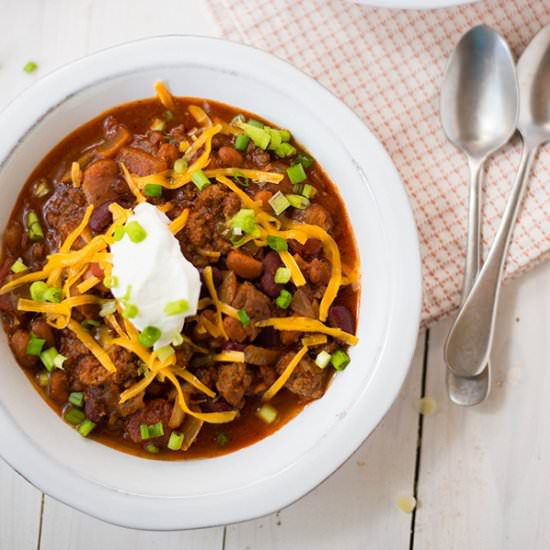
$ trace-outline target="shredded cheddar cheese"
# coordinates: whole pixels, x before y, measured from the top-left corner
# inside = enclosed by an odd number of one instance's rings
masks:
[[[280,251],[279,254],[280,257],[285,266],[290,270],[291,274],[292,281],[296,287],[299,287],[305,285],[306,281],[302,273],[293,256],[287,251]]]
[[[74,161],[76,162],[72,162],[71,169],[71,178],[73,185],[75,188],[79,188],[81,186],[82,180],[82,171],[79,162]]]
[[[183,379],[188,383],[209,397],[214,398],[217,394],[209,388],[204,384],[194,375],[186,369],[182,368],[174,368],[170,371]]]
[[[129,188],[136,198],[137,202],[140,203],[147,201],[145,197],[141,192],[139,188],[136,184],[133,177],[132,177],[124,163],[120,162],[120,166],[123,172],[125,180]]]
[[[172,96],[162,81],[159,80],[154,83],[154,88],[156,92],[158,97],[162,104],[167,109],[175,112],[176,108],[174,100]]]
[[[189,105],[188,110],[198,123],[203,127],[207,127],[207,128],[212,126],[212,121],[203,109],[199,107],[194,105]]]
[[[226,351],[220,353],[213,356],[213,360],[219,362],[228,362],[245,363],[244,352],[238,351]]]
[[[110,372],[115,373],[117,369],[116,368],[109,356],[86,330],[77,322],[71,319],[68,323],[68,327],[82,343],[83,345],[87,347],[90,351],[102,365],[107,370]]]
[[[169,228],[171,232],[175,235],[184,228],[187,222],[189,215],[189,210],[190,209],[186,208],[169,224]]]
[[[267,389],[262,398],[265,401],[272,399],[284,385],[288,380],[301,360],[308,350],[308,346],[304,345],[303,346],[290,361],[285,369],[276,381]]]

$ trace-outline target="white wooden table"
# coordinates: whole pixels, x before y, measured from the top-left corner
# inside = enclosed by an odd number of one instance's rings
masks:
[[[60,504],[28,484],[0,460],[0,550],[49,550],[148,549],[281,550],[324,549],[445,550],[460,549],[509,550],[550,548],[550,525],[548,509],[550,482],[550,267],[548,263],[506,286],[503,294],[493,358],[495,384],[490,400],[475,409],[465,410],[450,405],[445,395],[442,344],[449,324],[445,321],[419,336],[416,354],[398,400],[375,432],[340,470],[305,498],[277,514],[241,524],[189,532],[159,533],[132,531],[103,523]],[[217,34],[217,30],[202,0],[130,0],[2,0],[0,4],[0,109],[36,78],[68,61],[114,44],[154,34],[180,33]],[[419,416],[417,403],[422,394],[436,398],[437,411],[431,416]],[[415,514],[405,514],[395,504],[400,497],[415,495],[419,502]],[[26,75],[21,68],[31,58],[40,65],[35,75]]]

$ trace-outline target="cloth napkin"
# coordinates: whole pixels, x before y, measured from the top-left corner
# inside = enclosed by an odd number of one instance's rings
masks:
[[[387,149],[407,189],[415,216],[420,240],[424,283],[423,324],[428,324],[446,315],[458,306],[462,285],[466,236],[468,170],[465,158],[446,139],[440,124],[439,93],[448,58],[463,33],[476,24],[484,23],[496,29],[507,39],[517,57],[539,29],[550,22],[550,4],[545,0],[491,0],[454,8],[426,11],[376,9],[338,0],[207,0],[224,37],[264,49],[288,60],[328,87],[360,116]],[[509,251],[506,278],[520,274],[550,255],[550,148],[544,147],[539,155]],[[483,243],[486,251],[496,231],[519,161],[520,143],[518,138],[490,161],[486,177],[483,212]],[[368,268],[368,257],[362,261]]]

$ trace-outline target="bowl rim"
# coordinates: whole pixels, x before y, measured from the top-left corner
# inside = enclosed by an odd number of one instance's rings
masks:
[[[298,468],[294,465],[278,474],[286,488],[259,505],[257,501],[252,504],[240,501],[241,508],[233,507],[222,518],[203,509],[207,521],[184,522],[176,499],[146,497],[114,490],[82,478],[65,470],[47,456],[38,464],[24,451],[37,448],[27,435],[20,431],[0,402],[0,426],[5,426],[8,438],[17,444],[0,447],[0,456],[26,479],[45,493],[66,504],[109,523],[137,529],[160,530],[207,527],[246,520],[265,515],[287,506],[308,493],[340,467],[371,433],[395,400],[407,373],[416,344],[422,303],[421,267],[418,235],[408,196],[389,155],[359,117],[324,86],[283,59],[256,48],[219,38],[191,35],[162,35],[123,43],[75,60],[44,76],[7,105],[0,113],[0,122],[14,127],[19,140],[61,102],[82,89],[82,82],[75,83],[65,76],[73,71],[82,71],[88,66],[99,66],[113,54],[129,55],[145,48],[159,52],[164,48],[177,46],[227,48],[257,62],[269,64],[280,75],[284,75],[328,104],[335,115],[343,118],[350,132],[360,137],[376,155],[377,162],[386,178],[384,183],[392,197],[391,206],[392,216],[399,217],[400,237],[393,240],[396,248],[393,258],[407,275],[395,289],[388,324],[391,330],[382,343],[377,364],[383,360],[392,364],[391,383],[379,397],[379,403],[374,414],[343,444],[332,450],[331,457],[310,467],[307,476],[298,476]],[[37,113],[35,108],[20,116],[22,107],[40,97],[47,97],[47,107]],[[18,139],[3,154],[0,142],[0,169],[19,144]],[[106,66],[104,77],[120,75],[123,71]],[[390,200],[385,198],[379,206],[389,212]],[[388,342],[397,336],[399,345],[390,349]],[[151,54],[142,66],[151,67]],[[158,514],[148,514],[153,505]],[[350,416],[359,414],[358,405]],[[96,78],[87,85],[98,83]]]
[[[419,10],[423,11],[455,7],[471,4],[480,1],[478,0],[350,0],[354,3],[361,5],[373,7],[406,10],[412,11],[415,10]]]

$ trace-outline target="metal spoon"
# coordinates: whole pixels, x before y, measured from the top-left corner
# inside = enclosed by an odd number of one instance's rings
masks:
[[[461,376],[476,376],[482,372],[490,354],[502,275],[509,243],[521,202],[525,192],[532,163],[539,146],[550,140],[550,25],[538,33],[528,46],[519,60],[517,68],[520,92],[520,107],[518,129],[523,139],[523,150],[517,175],[500,224],[484,265],[469,294],[451,328],[445,347],[445,360],[454,373]]]
[[[455,49],[449,61],[441,93],[441,118],[443,127],[449,140],[467,155],[470,170],[469,207],[464,283],[461,302],[463,303],[473,285],[481,265],[480,198],[484,162],[493,153],[507,143],[515,131],[518,111],[518,94],[514,60],[506,41],[497,33],[487,26],[479,25],[464,34]],[[471,378],[459,378],[448,370],[447,383],[449,397],[456,404],[466,406],[478,404],[487,397],[490,384],[490,370],[488,365],[479,376]]]

